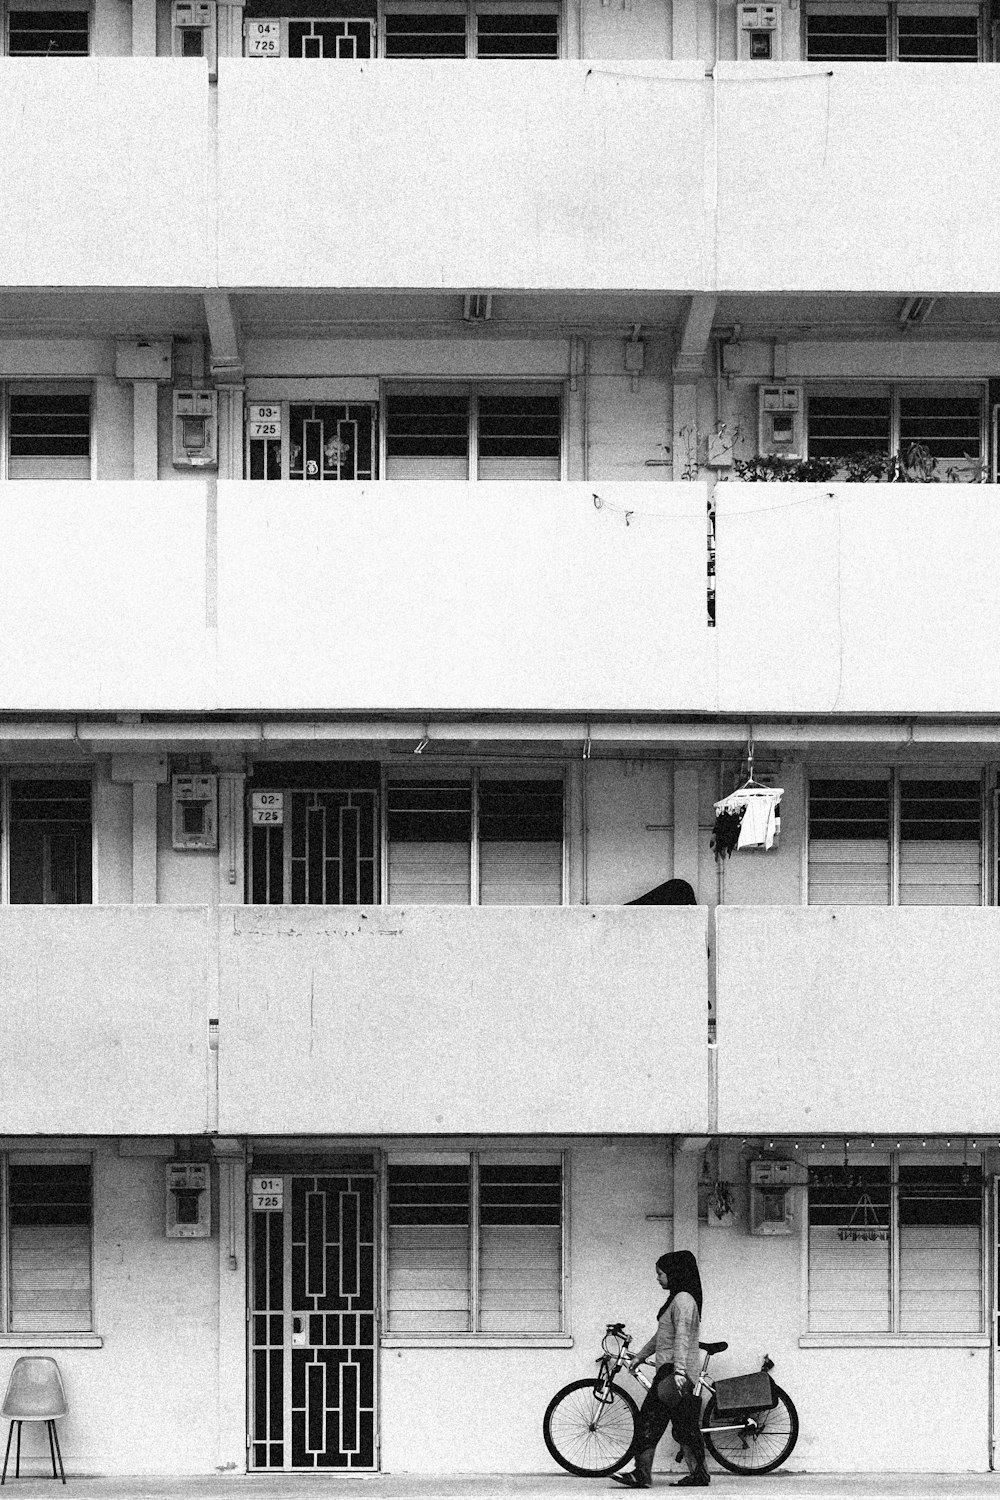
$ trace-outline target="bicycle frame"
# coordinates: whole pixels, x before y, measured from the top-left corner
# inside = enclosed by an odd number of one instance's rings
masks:
[[[647,1374],[643,1366],[653,1364],[650,1360],[643,1361],[643,1365],[626,1368],[628,1351],[633,1338],[625,1332],[623,1325],[610,1325],[602,1341],[603,1352],[597,1362],[601,1366],[594,1393],[599,1401],[610,1400],[610,1394],[605,1395],[615,1376],[623,1369],[648,1391],[654,1386],[655,1374]],[[706,1353],[693,1393],[702,1401],[706,1395],[714,1395],[715,1387],[707,1372],[712,1356]],[[758,1431],[758,1425],[752,1416],[731,1424],[715,1423],[711,1429],[702,1427],[701,1431],[729,1431],[750,1433]],[[616,1352],[607,1348],[609,1337],[619,1341]],[[765,1357],[763,1368],[768,1369],[772,1363]]]

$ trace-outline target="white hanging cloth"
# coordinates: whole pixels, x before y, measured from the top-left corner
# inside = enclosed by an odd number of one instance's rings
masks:
[[[764,787],[753,783],[749,783],[713,805],[716,816],[725,812],[742,815],[737,850],[750,849],[771,849],[780,830],[780,819],[778,811],[783,793],[783,788]]]

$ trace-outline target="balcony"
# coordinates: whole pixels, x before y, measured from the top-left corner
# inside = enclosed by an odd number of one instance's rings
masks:
[[[220,1130],[225,1133],[626,1132],[702,1131],[707,1124],[707,973],[705,909],[492,907],[256,908],[227,912],[220,931]]]
[[[219,61],[219,279],[224,286],[469,289],[699,289],[707,284],[703,253],[703,67],[699,62],[541,62],[371,61],[309,68],[296,61]],[[270,164],[262,192],[261,151]]]
[[[342,708],[548,710],[710,707],[709,633],[706,629],[705,487],[699,484],[615,483],[610,484],[389,482],[378,484],[219,484],[219,696],[224,703],[284,709],[323,705]]]
[[[208,927],[205,907],[46,907],[0,907],[0,1056],[3,1060],[0,1112],[0,1131],[13,1134],[200,1133],[207,1128]]]
[[[1000,241],[1000,223],[982,186],[992,171],[991,144],[1000,102],[1000,78],[995,67],[970,65],[755,63],[720,63],[715,70],[718,107],[718,288],[725,291],[887,291],[986,292],[995,290]]]
[[[990,485],[726,484],[717,487],[717,601],[720,709],[759,716],[768,712],[863,714],[913,713],[986,714],[1000,711],[1000,661],[994,648],[1000,593],[1000,487]]]
[[[6,999],[0,1024],[0,1133],[187,1134],[210,1129],[216,1104],[222,1133],[595,1132],[702,1131],[707,1124],[706,911],[695,908],[239,907],[0,907],[0,987]],[[218,1096],[211,1081],[208,1018],[219,1016]]]
[[[204,483],[73,482],[67,483],[21,481],[0,486],[0,521],[4,539],[0,563],[0,710],[112,711],[131,708],[189,710],[214,707],[214,668],[206,622],[206,495]]]
[[[214,280],[214,246],[209,243],[209,188],[208,79],[206,67],[170,59],[76,58],[0,58],[0,151],[10,169],[5,177],[3,234],[0,238],[0,286],[174,287],[210,285]]]
[[[832,907],[794,908],[724,907],[717,912],[719,1131],[726,1134],[836,1133],[975,1134],[991,1129],[996,1115],[996,1058],[1000,1040],[1000,1020],[994,998],[1000,954],[1000,913],[997,909]]]

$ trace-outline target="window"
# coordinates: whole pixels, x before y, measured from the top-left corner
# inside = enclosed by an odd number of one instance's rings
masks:
[[[314,403],[278,402],[251,404],[247,416],[248,476],[255,481],[284,479],[314,481],[372,480],[378,473],[377,405],[373,403]]]
[[[475,1152],[428,1155],[390,1154],[387,1168],[388,1282],[388,1333],[393,1334],[541,1334],[562,1332],[563,1170],[561,1154]]]
[[[7,1223],[8,1271],[2,1326],[6,1333],[89,1331],[92,1327],[91,1290],[91,1169],[88,1158],[76,1155],[63,1158],[12,1151],[0,1164]]]
[[[841,3],[837,0],[818,0],[808,6],[806,17],[806,58],[817,61],[977,62],[983,56],[980,8],[976,4],[923,3],[919,0],[901,0],[891,4]]]
[[[898,456],[908,462],[914,445],[926,450],[939,472],[957,478],[978,478],[985,451],[983,390],[980,386],[922,387],[855,385],[814,388],[807,393],[808,456],[845,459],[864,453]]]
[[[983,1329],[983,1182],[979,1158],[962,1161],[873,1152],[870,1159],[850,1156],[845,1164],[812,1166],[808,1199],[808,1327],[810,1332],[891,1334],[908,1333],[977,1333]]]
[[[561,779],[504,778],[477,772],[425,780],[391,777],[388,786],[388,901],[401,904],[560,904],[562,897],[564,787]]]
[[[6,478],[11,479],[89,479],[91,443],[91,394],[89,386],[35,382],[12,382],[6,391],[5,412],[6,431],[5,444]]]
[[[559,16],[557,5],[541,3],[501,4],[494,0],[482,0],[478,3],[424,3],[406,4],[397,2],[386,7],[384,22],[384,55],[389,58],[464,58],[517,60],[558,58],[560,54]]]
[[[387,476],[392,479],[558,480],[561,476],[562,428],[560,388],[546,385],[495,385],[476,387],[416,384],[391,388],[386,401],[387,443]]]
[[[81,779],[40,779],[14,776],[10,778],[7,846],[9,901],[14,904],[86,904],[92,901],[92,822],[90,781]]]
[[[89,52],[89,10],[65,8],[46,4],[44,0],[30,0],[27,6],[10,5],[7,14],[7,53],[11,56],[86,56]]]
[[[982,900],[982,780],[923,777],[907,772],[887,772],[880,775],[809,779],[809,904],[978,905]]]

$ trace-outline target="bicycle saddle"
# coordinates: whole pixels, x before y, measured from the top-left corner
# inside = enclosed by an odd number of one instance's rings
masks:
[[[699,1346],[707,1355],[714,1355],[720,1353],[728,1349],[728,1342],[716,1342],[714,1343],[700,1343]]]

